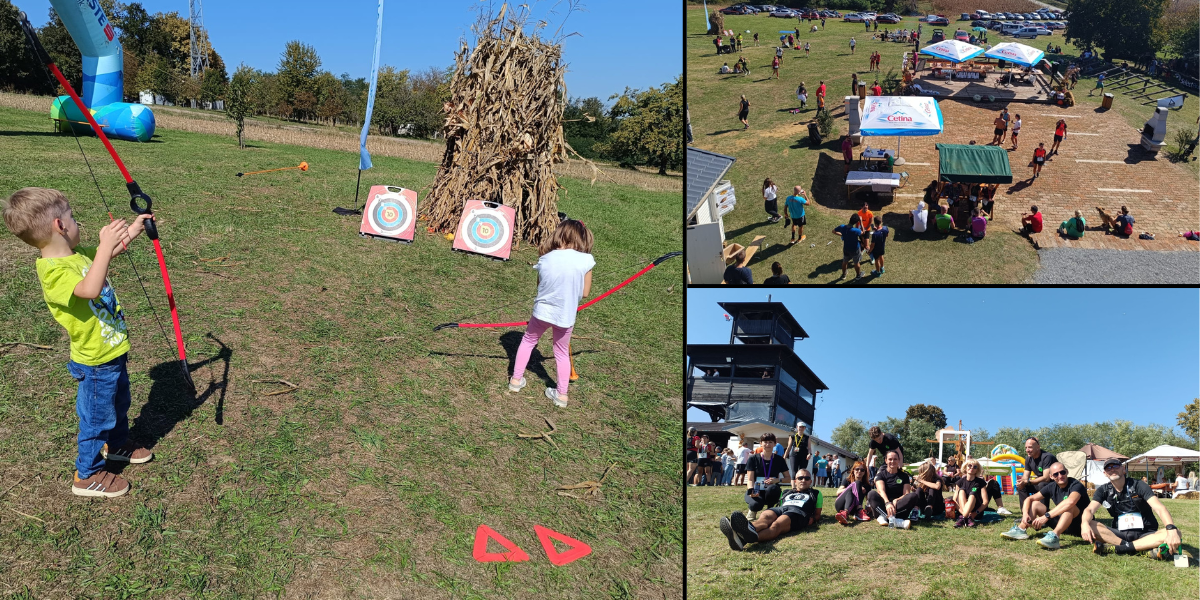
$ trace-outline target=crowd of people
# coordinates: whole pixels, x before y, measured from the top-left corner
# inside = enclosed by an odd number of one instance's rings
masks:
[[[695,428],[689,428],[685,441],[686,448],[687,482],[689,486],[732,486],[745,485],[746,473],[784,472],[792,474],[803,468],[810,468],[816,479],[812,484],[834,488],[839,485],[845,472],[840,467],[840,458],[832,453],[813,455],[810,451],[810,441],[802,423],[784,446],[771,433],[752,444],[745,436],[739,436],[739,450],[718,446],[706,435],[699,434]],[[765,457],[767,467],[760,467],[762,463],[753,461]],[[790,474],[784,481],[792,481]]]
[[[833,520],[845,527],[873,520],[882,525],[906,530],[921,522],[953,521],[954,527],[973,528],[1015,515],[1003,506],[1003,494],[998,479],[988,476],[979,460],[967,458],[960,467],[953,456],[939,469],[932,458],[921,462],[914,475],[905,470],[899,438],[872,426],[868,456],[846,470],[844,482],[826,479],[819,460],[810,467],[807,435],[802,423],[783,447],[772,433],[763,434],[755,452],[746,451],[745,461],[737,463],[738,484],[745,487],[744,501],[748,510],[732,512],[717,523],[733,551],[741,551],[749,544],[764,542],[814,529],[823,520],[824,500],[822,491],[812,486],[836,487]],[[1061,549],[1064,536],[1078,538],[1100,556],[1111,550],[1120,556],[1146,552],[1152,558],[1166,560],[1179,553],[1182,537],[1170,514],[1146,481],[1128,477],[1121,459],[1111,458],[1102,463],[1107,482],[1096,487],[1090,496],[1084,483],[1072,477],[1054,454],[1044,451],[1036,437],[1026,439],[1023,474],[1012,483],[1022,512],[1013,527],[999,534],[1007,540],[1028,540],[1041,530],[1048,530],[1036,540],[1047,550]],[[1181,475],[1175,481],[1175,495],[1193,488],[1191,480]],[[1112,519],[1101,523],[1094,514],[1103,505]],[[877,455],[883,455],[885,466],[877,470],[872,466]],[[984,514],[995,503],[993,514]]]

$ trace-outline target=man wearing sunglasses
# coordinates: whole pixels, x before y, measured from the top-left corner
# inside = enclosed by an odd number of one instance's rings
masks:
[[[1117,555],[1127,555],[1147,551],[1152,558],[1166,560],[1180,552],[1181,536],[1168,511],[1145,482],[1126,477],[1125,467],[1118,458],[1109,458],[1104,463],[1104,471],[1109,482],[1097,487],[1091,501],[1082,514],[1082,539],[1093,544],[1093,552],[1100,555],[1105,553],[1107,544],[1114,544]],[[1098,523],[1094,520],[1094,512],[1103,505],[1113,517],[1111,526]],[[1159,531],[1157,516],[1166,526]]]
[[[1001,535],[1009,539],[1022,540],[1030,538],[1026,530],[1031,526],[1035,531],[1045,527],[1052,528],[1038,542],[1041,546],[1051,550],[1060,549],[1060,536],[1065,533],[1076,536],[1081,536],[1081,515],[1088,503],[1086,487],[1079,481],[1068,476],[1066,467],[1061,462],[1055,462],[1048,469],[1051,482],[1040,487],[1038,492],[1028,496],[1022,507],[1022,518],[1019,524]],[[1053,510],[1048,506],[1051,501],[1055,504]]]
[[[739,552],[748,543],[769,541],[790,533],[794,533],[819,521],[823,505],[822,491],[811,488],[812,478],[811,473],[806,469],[800,469],[793,480],[793,487],[782,496],[780,506],[766,510],[751,524],[741,512],[734,512],[728,517],[722,517],[718,526],[727,538],[731,549]]]

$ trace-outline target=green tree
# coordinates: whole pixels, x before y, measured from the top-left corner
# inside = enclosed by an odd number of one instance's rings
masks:
[[[257,72],[244,64],[239,66],[229,85],[228,96],[225,104],[227,116],[235,121],[239,148],[245,148],[244,127],[244,119],[251,114],[254,108],[254,90],[256,86]]]
[[[1195,447],[1197,442],[1200,442],[1200,397],[1185,406],[1185,410],[1177,414],[1177,423],[1192,439],[1192,443],[1189,447]]]
[[[55,11],[50,9],[50,21],[38,31],[39,39],[49,55],[72,86],[77,92],[82,93],[82,61],[80,51],[61,20]],[[65,94],[65,90],[61,90],[56,93]]]
[[[608,141],[596,145],[596,150],[618,159],[623,165],[648,164],[659,166],[659,174],[666,174],[667,168],[678,168],[682,167],[683,147],[683,120],[682,79],[678,78],[674,83],[664,85],[662,89],[652,88],[642,91],[627,88],[624,94],[611,96],[616,101],[609,114],[618,124]]]
[[[406,111],[411,90],[408,80],[409,76],[409,70],[396,70],[393,66],[386,65],[379,70],[377,77],[377,85],[374,109],[372,116],[372,125],[378,128],[381,134],[388,135],[396,135],[402,126],[408,124]]]
[[[832,431],[831,440],[835,445],[855,453],[861,457],[866,455],[868,449],[869,439],[867,435],[867,425],[858,419],[848,418]]]
[[[314,47],[310,46],[299,41],[294,40],[287,43],[279,62],[277,75],[278,79],[279,92],[278,103],[285,104],[290,108],[296,106],[298,93],[310,94],[302,98],[306,103],[311,98],[315,105],[315,80],[319,72],[321,61]],[[297,115],[304,116],[299,111]]]
[[[200,100],[206,102],[213,102],[225,97],[227,82],[223,67],[219,70],[211,67],[205,71],[201,79],[200,92]]]
[[[18,22],[18,9],[8,0],[0,0],[0,88],[5,89],[47,95],[54,93],[54,88],[51,84],[44,66],[40,65],[33,55],[27,48],[26,38]]]
[[[931,444],[925,440],[933,439],[938,428],[927,420],[916,418],[904,420],[903,430],[900,434],[902,447],[906,463],[911,463],[932,456],[936,456],[936,444]]]
[[[946,427],[946,419],[944,411],[940,408],[934,405],[916,404],[910,406],[906,412],[906,420],[917,419],[921,419],[933,424],[935,428],[940,429]]]
[[[564,120],[563,127],[564,138],[581,156],[591,159],[607,158],[594,149],[595,145],[607,141],[614,128],[613,122],[607,113],[603,103],[598,97],[573,98],[565,104],[563,116]]]
[[[1105,57],[1109,59],[1119,58],[1132,59],[1157,52],[1164,44],[1163,36],[1156,32],[1169,0],[1069,0],[1066,8],[1072,15],[1064,34],[1066,39],[1082,49],[1103,48]]]

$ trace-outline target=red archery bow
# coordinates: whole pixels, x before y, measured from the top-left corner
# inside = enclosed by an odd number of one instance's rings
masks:
[[[682,252],[671,252],[658,258],[629,278],[597,297],[578,307],[578,312],[598,302],[641,276],[666,260],[682,254]],[[522,322],[478,324],[460,323],[445,323],[435,327],[434,331],[446,328],[483,328],[506,327],[514,327],[527,325],[528,321]]]
[[[86,119],[113,159],[125,180],[131,197],[130,204],[132,210],[139,214],[151,214],[152,199],[142,191],[127,169],[100,126],[95,120],[90,111],[40,43],[36,33],[24,12],[20,12],[20,24],[36,57],[46,65],[60,85],[64,88]],[[158,262],[170,308],[180,363],[187,383],[194,390],[194,386],[186,360],[186,354],[174,297],[156,226],[153,217],[144,220],[144,229],[148,238],[152,240],[157,256]],[[141,207],[138,203],[139,198],[145,201],[145,208]]]

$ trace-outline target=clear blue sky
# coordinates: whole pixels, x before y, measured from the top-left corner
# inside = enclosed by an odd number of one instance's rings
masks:
[[[942,407],[949,422],[996,432],[1000,427],[1039,427],[1059,422],[1084,423],[1122,419],[1141,424],[1157,423],[1174,428],[1177,414],[1198,394],[1200,374],[1200,292],[1194,289],[930,289],[856,290],[687,290],[687,343],[728,343],[730,326],[718,301],[766,301],[768,293],[784,304],[811,337],[796,344],[797,354],[831,389],[818,395],[813,434],[829,441],[832,429],[851,416],[870,423],[891,416],[903,418],[908,405],[922,403]],[[688,421],[708,421],[707,414],[691,408]]]
[[[310,0],[272,1],[203,0],[204,22],[214,46],[228,65],[230,76],[240,63],[264,70],[275,70],[286,42],[297,39],[316,48],[325,69],[336,75],[346,72],[355,78],[369,76],[375,34],[377,0],[322,1]],[[622,92],[626,86],[642,89],[671,82],[682,73],[682,11],[678,1],[593,0],[567,18],[562,31],[580,33],[563,41],[564,60],[569,64],[565,79],[570,97],[596,96],[605,102],[611,94]],[[440,68],[452,66],[460,38],[466,37],[473,47],[470,29],[475,20],[473,0],[411,1],[385,0],[384,31],[380,62],[416,72],[432,66]],[[532,22],[547,20],[547,35],[552,35],[566,16],[566,2],[528,2],[533,12]],[[50,3],[46,0],[16,0],[12,3],[28,13],[35,27],[46,23]],[[150,13],[178,11],[186,19],[188,12],[187,0],[146,0],[141,3]],[[520,3],[510,3],[510,10]]]

